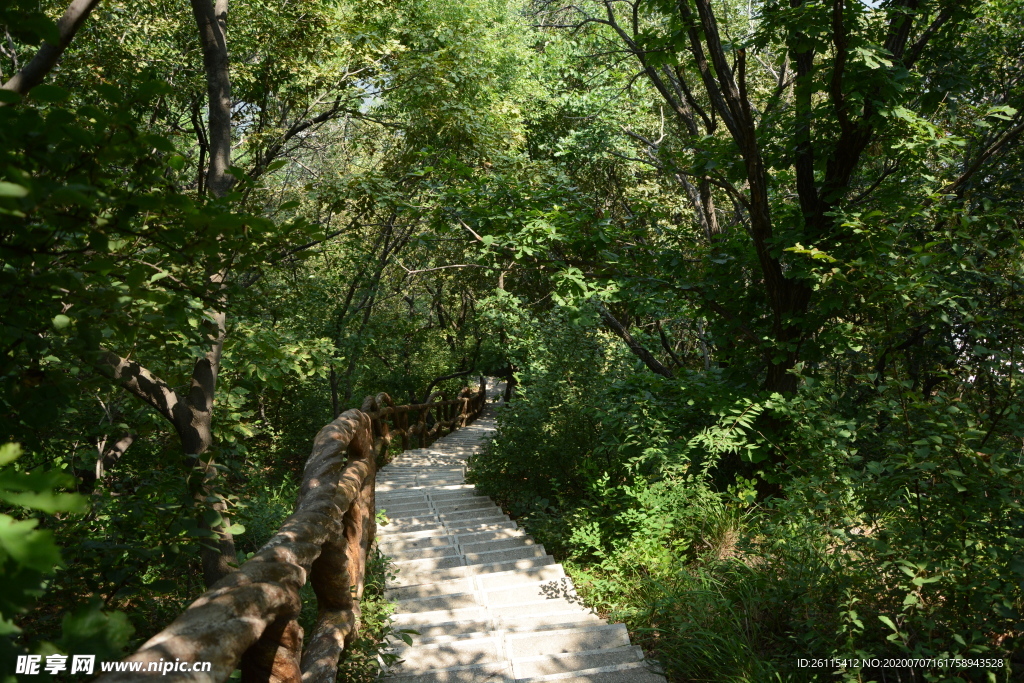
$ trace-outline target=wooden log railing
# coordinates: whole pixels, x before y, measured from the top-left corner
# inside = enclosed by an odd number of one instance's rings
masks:
[[[483,409],[486,398],[486,380],[481,377],[481,389],[475,392],[468,387],[464,388],[455,399],[445,400],[441,391],[431,393],[426,403],[395,406],[389,396],[383,393],[365,398],[361,409],[373,418],[375,433],[380,442],[375,442],[375,446],[385,458],[388,450],[384,443],[389,445],[396,436],[400,438],[402,450],[407,450],[415,437],[418,448],[426,447],[441,435],[462,427],[470,420],[475,418]],[[410,415],[417,416],[416,423],[410,426]],[[390,429],[386,421],[389,417],[392,423]],[[377,463],[383,465],[386,461]]]
[[[422,448],[439,436],[470,423],[484,410],[487,390],[482,380],[479,392],[464,388],[456,398],[434,400],[440,392],[431,395],[426,403],[396,406],[386,393],[366,398],[361,410],[348,410],[318,432],[305,467],[295,511],[255,555],[197,599],[178,618],[122,661],[141,663],[141,670],[106,673],[97,680],[107,683],[148,680],[157,674],[161,681],[221,682],[240,667],[243,682],[333,683],[343,648],[357,636],[367,556],[376,535],[374,489],[377,467],[387,461],[394,436],[398,435],[405,450],[414,436]],[[302,607],[299,591],[309,579],[317,599],[318,617],[304,648],[304,631],[297,621]],[[196,662],[210,662],[208,671],[190,671]],[[410,427],[410,415],[418,417]]]

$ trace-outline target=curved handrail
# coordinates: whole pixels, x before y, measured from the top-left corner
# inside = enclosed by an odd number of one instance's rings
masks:
[[[367,555],[376,535],[374,489],[377,468],[388,456],[393,433],[401,436],[403,451],[415,435],[423,448],[444,431],[450,432],[474,420],[487,404],[485,386],[478,391],[463,388],[458,398],[397,406],[386,393],[366,397],[360,410],[348,410],[318,432],[304,470],[295,512],[285,520],[275,535],[255,555],[197,599],[168,626],[123,661],[141,663],[141,671],[105,673],[97,679],[103,683],[148,680],[158,672],[162,681],[225,682],[236,668],[242,669],[242,680],[287,683],[334,683],[342,650],[357,635]],[[318,619],[303,649],[304,633],[297,620],[302,607],[299,591],[310,580],[318,603]],[[210,662],[209,672],[173,670],[176,662]],[[425,414],[433,408],[446,414],[428,430],[425,425]],[[421,415],[416,425],[410,429],[409,412]]]

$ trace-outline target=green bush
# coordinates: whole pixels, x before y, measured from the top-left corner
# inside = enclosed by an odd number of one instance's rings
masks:
[[[807,377],[796,397],[743,398],[709,371],[675,383],[633,371],[633,358],[620,355],[593,328],[553,316],[522,336],[542,340],[521,363],[519,397],[499,414],[499,434],[488,451],[472,460],[470,478],[509,507],[536,537],[563,562],[592,607],[628,624],[634,636],[676,681],[883,681],[880,667],[799,668],[799,658],[876,658],[1003,659],[1004,668],[905,667],[895,672],[908,681],[1011,680],[1011,657],[1020,647],[1024,542],[1024,470],[1015,438],[1015,413],[1006,415],[1004,437],[992,437],[956,399],[936,390],[926,398],[907,381],[872,386],[870,393],[838,394]],[[764,454],[771,449],[784,454],[785,468],[770,470]],[[772,433],[765,425],[786,424]]]

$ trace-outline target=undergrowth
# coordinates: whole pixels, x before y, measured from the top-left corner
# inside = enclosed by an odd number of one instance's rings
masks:
[[[924,397],[908,382],[881,385],[853,402],[808,380],[795,397],[763,396],[753,399],[733,392],[713,372],[687,374],[685,383],[630,373],[632,363],[601,349],[594,334],[553,325],[536,336],[530,362],[523,361],[519,396],[498,414],[499,433],[486,453],[471,459],[469,479],[511,512],[564,564],[587,603],[612,619],[626,622],[636,642],[660,663],[671,681],[900,683],[1022,680],[1024,535],[1024,474],[1018,440],[979,429],[958,398],[935,391]],[[905,660],[975,660],[975,665],[900,665]],[[764,416],[788,426],[767,439]],[[765,453],[784,453],[784,467],[770,467]],[[841,660],[815,669],[800,660]]]

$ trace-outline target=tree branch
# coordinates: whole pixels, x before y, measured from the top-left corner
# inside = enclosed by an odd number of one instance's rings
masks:
[[[137,362],[128,360],[111,351],[101,347],[97,359],[99,367],[106,371],[124,388],[130,393],[151,406],[160,414],[174,425],[176,418],[175,412],[184,400],[166,382],[152,373]]]
[[[55,46],[45,41],[31,61],[3,85],[2,89],[13,91],[23,95],[40,83],[55,66],[66,49],[93,9],[99,4],[100,0],[73,0],[57,23],[59,34],[59,43]]]
[[[594,304],[602,318],[611,330],[624,341],[633,353],[653,372],[672,380],[674,376],[671,370],[658,361],[650,352],[636,341],[625,328],[604,305],[595,299]]]
[[[976,158],[964,172],[953,182],[941,189],[941,194],[961,194],[966,184],[982,167],[988,160],[1024,131],[1024,120],[1003,133]]]

